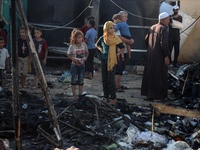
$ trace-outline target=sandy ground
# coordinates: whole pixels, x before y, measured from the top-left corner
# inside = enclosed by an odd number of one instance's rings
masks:
[[[122,99],[126,99],[127,102],[131,104],[142,105],[149,105],[150,101],[144,101],[144,97],[140,95],[141,85],[142,79],[142,75],[137,75],[132,71],[127,71],[127,74],[123,75],[122,77],[121,84],[129,88],[123,92],[117,92],[117,98]],[[63,94],[63,96],[65,96],[67,100],[72,100],[71,94],[72,96],[72,94],[70,82],[58,82],[58,78],[59,79],[61,75],[52,75],[57,73],[58,72],[62,72],[69,71],[69,64],[67,68],[65,64],[64,67],[54,66],[55,67],[46,66],[46,75],[47,81],[52,83],[54,87],[50,88],[49,87],[52,99],[56,99],[56,94]],[[86,79],[84,79],[84,84],[83,91],[85,91],[89,94],[92,95],[101,96],[102,94],[102,86],[101,71],[98,67],[98,70],[94,72],[94,77],[92,80]],[[34,86],[34,80],[33,75],[28,74],[30,75],[27,76],[27,81],[31,84],[29,84],[27,89],[22,89],[27,91],[42,97],[42,93],[41,88],[34,90],[30,89]],[[78,88],[76,91],[78,95]]]

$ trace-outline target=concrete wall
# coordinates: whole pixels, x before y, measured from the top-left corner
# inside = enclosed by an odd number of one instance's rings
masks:
[[[182,63],[186,63],[199,62],[200,60],[200,18],[196,23],[195,27],[194,28],[191,32],[184,44],[180,52],[179,56],[178,61]],[[199,17],[200,13],[200,0],[180,0],[180,10],[184,12],[189,15],[195,19]]]

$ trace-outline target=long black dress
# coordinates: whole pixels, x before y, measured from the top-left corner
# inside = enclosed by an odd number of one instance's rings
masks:
[[[167,28],[164,24],[159,23],[152,26],[149,31],[145,38],[145,42],[148,47],[147,56],[144,72],[142,83],[141,94],[146,96],[149,98],[158,99],[162,99],[166,97],[167,95],[167,88],[168,88],[167,84],[167,80],[168,76],[167,77],[168,67],[164,65],[165,61],[165,57],[170,55],[169,54],[168,41],[168,35]]]

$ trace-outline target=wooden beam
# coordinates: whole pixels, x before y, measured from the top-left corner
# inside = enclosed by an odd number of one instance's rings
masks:
[[[182,108],[177,108],[169,106],[168,106],[161,104],[155,103],[151,103],[151,106],[155,108],[158,112],[168,114],[182,116],[196,118],[200,118],[200,112],[198,111],[193,111]]]
[[[20,113],[20,109],[21,105],[19,97],[19,83],[18,66],[18,55],[17,38],[17,17],[16,15],[17,11],[16,2],[15,0],[11,0],[11,10],[10,14],[11,18],[11,38],[12,60],[12,71],[13,69],[12,86],[13,86],[12,91],[13,110],[14,122],[14,128],[15,132],[14,136],[15,140],[15,149],[17,150],[21,150],[21,128]]]
[[[17,2],[18,9],[21,17],[21,21],[23,26],[25,30],[26,36],[27,45],[28,45],[31,56],[33,63],[34,66],[36,71],[36,74],[39,80],[43,94],[45,99],[44,99],[48,109],[48,114],[51,121],[52,126],[58,141],[62,140],[61,139],[61,135],[59,127],[59,124],[57,120],[57,116],[54,107],[53,103],[52,105],[52,100],[50,94],[49,88],[48,88],[46,80],[40,63],[39,60],[38,55],[36,51],[34,43],[32,38],[31,35],[28,25],[27,19],[26,19],[22,5],[21,0],[17,0],[16,2]]]

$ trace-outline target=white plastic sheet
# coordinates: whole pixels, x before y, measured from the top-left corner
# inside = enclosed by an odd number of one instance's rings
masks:
[[[187,143],[183,141],[178,141],[176,142],[173,140],[169,142],[167,146],[168,147],[162,150],[192,150],[192,149]]]
[[[168,139],[165,135],[161,135],[155,132],[154,132],[152,137],[151,135],[151,131],[148,131],[140,132],[140,130],[138,130],[138,128],[134,126],[132,126],[128,128],[126,134],[127,132],[127,136],[124,141],[130,145],[132,144],[130,143],[136,143],[142,141],[151,141],[153,142],[166,144],[168,143]]]

